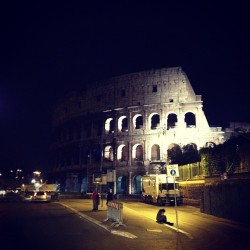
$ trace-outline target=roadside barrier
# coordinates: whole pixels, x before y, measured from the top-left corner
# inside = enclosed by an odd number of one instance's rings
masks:
[[[103,221],[107,221],[109,220],[113,221],[112,225],[110,226],[114,226],[117,227],[123,225],[121,226],[125,226],[125,224],[123,224],[123,204],[120,202],[109,201],[107,204],[108,209],[107,212],[107,218]]]

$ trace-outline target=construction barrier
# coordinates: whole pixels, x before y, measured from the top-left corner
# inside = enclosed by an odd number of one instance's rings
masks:
[[[108,209],[107,212],[107,218],[104,220],[106,221],[110,220],[114,222],[111,226],[115,226],[117,227],[122,225],[125,226],[123,223],[123,204],[119,202],[109,201],[107,204]]]

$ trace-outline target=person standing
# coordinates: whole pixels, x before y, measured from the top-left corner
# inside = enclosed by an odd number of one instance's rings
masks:
[[[109,189],[107,193],[107,197],[106,200],[107,198],[106,205],[107,205],[109,201],[113,200],[113,196],[112,189]]]
[[[96,189],[95,189],[92,195],[93,205],[93,211],[97,211],[98,209],[99,199],[99,195]]]

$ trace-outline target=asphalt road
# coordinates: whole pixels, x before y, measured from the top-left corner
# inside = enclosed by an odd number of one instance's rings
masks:
[[[250,227],[237,222],[201,213],[199,208],[188,206],[180,206],[176,207],[172,206],[165,207],[168,220],[175,223],[173,230],[178,231],[178,235],[187,236],[185,237],[179,237],[175,244],[182,248],[173,248],[176,249],[185,249],[220,250],[225,247],[228,250],[233,250],[237,249],[244,250],[250,249]],[[141,214],[145,217],[155,220],[155,216],[158,209],[162,207],[147,204],[130,202],[124,202],[124,206]]]
[[[194,249],[211,250],[223,249],[232,250],[238,249],[243,250],[249,250],[250,228],[241,224],[200,213],[198,208],[187,206],[179,206],[176,213],[175,207],[166,207],[168,220],[175,223],[173,228],[155,223],[155,217],[156,213],[160,207],[138,202],[133,202],[123,201],[124,207],[124,223],[128,226],[121,230],[127,230],[137,236],[135,239],[126,238],[109,232],[78,214],[81,213],[98,218],[101,214],[105,216],[106,211],[101,211],[93,213],[90,208],[83,204],[91,204],[91,201],[79,200],[62,200],[61,203],[65,203],[80,212],[77,213],[57,202],[45,203],[15,202],[0,202],[0,220],[1,224],[0,239],[0,250],[29,249],[63,250],[68,249],[72,250],[85,249],[127,249],[155,249],[159,250],[163,249],[178,250]],[[176,222],[176,218],[178,218],[178,227]]]
[[[82,218],[77,214],[61,205],[53,202],[49,203],[12,202],[0,202],[0,219],[1,223],[0,240],[0,250],[15,250],[19,249],[30,250],[38,250],[43,249],[50,250],[74,250],[111,249],[127,250],[132,249],[181,249],[173,246],[176,237],[175,233],[164,227],[160,230],[161,225],[156,225],[160,231],[145,232],[141,232],[140,238],[132,239],[113,234],[107,231],[93,223],[87,220]],[[147,223],[149,228],[152,222],[146,220],[142,223]]]

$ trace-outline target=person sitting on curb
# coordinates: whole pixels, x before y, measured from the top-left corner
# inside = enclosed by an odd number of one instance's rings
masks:
[[[169,221],[168,223],[167,218],[165,214],[165,209],[160,209],[157,214],[156,218],[156,222],[159,223],[164,224],[162,223],[167,224],[172,226],[175,224],[170,222]]]

